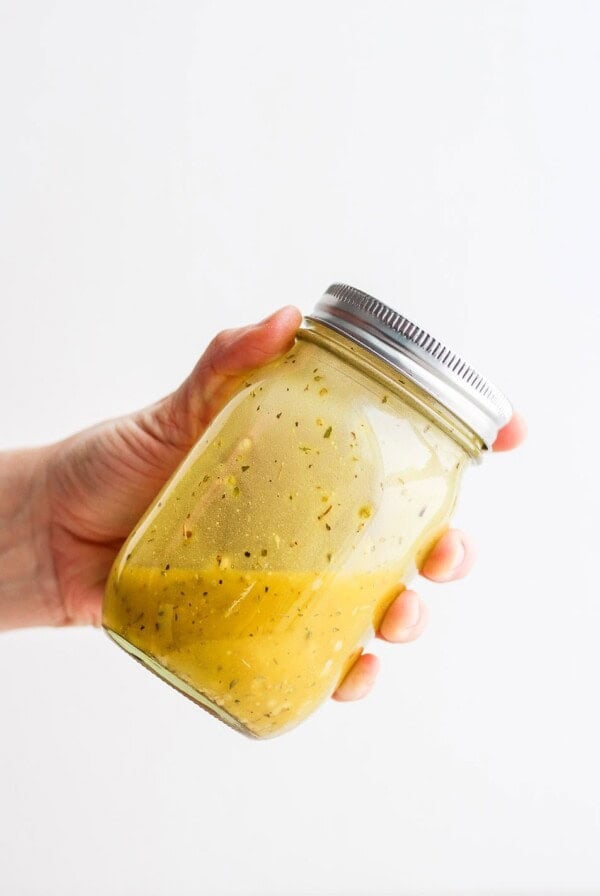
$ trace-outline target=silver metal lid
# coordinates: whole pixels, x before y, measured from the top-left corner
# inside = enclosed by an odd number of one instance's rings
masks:
[[[332,329],[368,350],[394,367],[435,398],[479,435],[488,449],[493,444],[499,429],[507,423],[512,415],[512,407],[502,392],[448,347],[390,307],[365,293],[348,285],[336,284],[330,286],[308,318]]]

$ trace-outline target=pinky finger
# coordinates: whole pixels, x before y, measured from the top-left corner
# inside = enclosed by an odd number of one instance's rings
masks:
[[[372,688],[375,682],[379,668],[379,660],[374,654],[362,654],[355,663],[332,696],[334,700],[341,702],[358,700],[366,696]]]

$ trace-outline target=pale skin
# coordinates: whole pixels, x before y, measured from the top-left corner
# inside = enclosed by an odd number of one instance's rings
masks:
[[[0,630],[35,626],[100,625],[104,585],[117,551],[150,502],[248,372],[277,358],[291,346],[302,318],[299,310],[288,305],[258,324],[223,332],[214,338],[188,378],[176,391],[149,407],[119,419],[107,421],[50,446],[0,453]],[[420,574],[436,583],[458,580],[467,574],[475,560],[471,539],[460,530],[448,529],[429,554]],[[379,628],[378,637],[387,642],[404,643],[415,640],[425,629],[428,609],[414,590],[403,590],[391,605]],[[376,656],[363,652],[333,696],[338,702],[363,698],[372,688],[380,665]],[[504,451],[516,447],[525,437],[525,423],[516,414],[499,434],[493,450]]]

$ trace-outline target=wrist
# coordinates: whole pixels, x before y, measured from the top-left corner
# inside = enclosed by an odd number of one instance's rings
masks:
[[[0,452],[0,630],[30,626],[59,625],[65,620],[57,586],[50,542],[50,515],[47,494],[47,476],[49,448],[38,448]]]

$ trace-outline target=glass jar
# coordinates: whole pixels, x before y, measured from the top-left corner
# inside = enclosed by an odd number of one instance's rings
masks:
[[[139,661],[229,725],[252,737],[265,738],[292,729],[333,693],[378,627],[385,612],[448,525],[464,468],[490,447],[498,430],[512,415],[509,403],[494,387],[438,341],[383,304],[350,286],[332,285],[300,329],[295,345],[281,358],[249,376],[164,487],[124,545],[110,572],[103,609],[103,625],[110,636]]]

